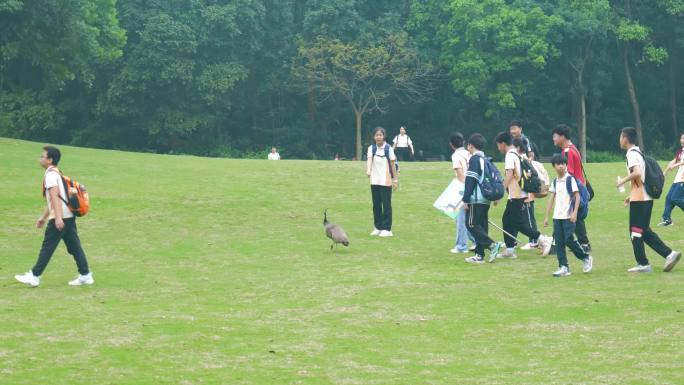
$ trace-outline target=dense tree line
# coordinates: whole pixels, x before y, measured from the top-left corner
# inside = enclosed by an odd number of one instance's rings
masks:
[[[677,91],[684,83],[684,0],[157,0],[0,0],[0,135],[35,140],[108,148],[218,156],[260,156],[275,144],[285,158],[354,158],[369,141],[369,129],[382,124],[392,135],[405,125],[417,148],[432,156],[445,153],[448,134],[453,131],[493,133],[506,128],[509,119],[521,118],[527,131],[547,154],[552,151],[548,132],[557,123],[571,124],[590,159],[600,160],[599,151],[616,151],[616,138],[622,125],[636,126],[647,149],[666,158],[677,141],[684,100]]]

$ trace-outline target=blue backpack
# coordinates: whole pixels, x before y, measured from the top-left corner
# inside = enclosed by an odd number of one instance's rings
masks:
[[[478,184],[482,193],[483,197],[490,201],[497,201],[503,198],[505,192],[504,189],[503,179],[499,171],[488,157],[484,157],[484,166],[482,180],[478,182]]]
[[[387,159],[388,163],[389,170],[391,178],[394,178],[394,176],[390,163],[389,155],[389,151],[390,147],[388,143],[385,143],[384,150],[385,158]],[[376,156],[377,150],[377,144],[373,143],[375,144],[372,144],[372,157]],[[395,160],[395,166],[398,173],[399,171],[399,165],[397,160]]]
[[[574,179],[578,187],[580,202],[578,212],[578,219],[586,219],[588,215],[589,211],[589,207],[590,195],[586,185],[573,176],[569,174],[566,180],[566,189],[568,193],[571,198],[571,210],[574,205],[574,195],[572,189],[572,180]]]

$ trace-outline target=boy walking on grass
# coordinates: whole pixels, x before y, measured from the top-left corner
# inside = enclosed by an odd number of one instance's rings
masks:
[[[67,250],[73,257],[78,267],[79,275],[67,284],[72,286],[89,285],[93,284],[94,280],[89,268],[85,253],[82,249],[76,226],[76,219],[65,203],[68,199],[63,181],[60,172],[57,168],[62,153],[56,148],[51,146],[45,146],[40,161],[41,166],[46,170],[43,182],[44,194],[47,201],[47,206],[43,213],[36,223],[36,227],[41,228],[45,226],[47,220],[47,226],[38,259],[34,267],[25,274],[14,276],[18,281],[32,287],[39,286],[41,277],[60,241],[64,240]]]
[[[625,200],[625,206],[629,206],[629,221],[631,240],[637,265],[627,272],[642,273],[652,273],[652,268],[646,255],[645,243],[665,259],[664,271],[669,273],[675,266],[681,257],[681,252],[674,251],[664,243],[656,233],[649,227],[653,208],[653,199],[648,193],[645,187],[645,182],[647,178],[646,161],[642,152],[637,145],[637,132],[635,128],[626,127],[621,130],[620,141],[621,148],[626,151],[628,176],[617,182],[618,188],[627,183],[631,185],[630,194]]]
[[[465,261],[469,263],[480,264],[484,263],[484,257],[486,248],[490,250],[490,256],[489,261],[494,262],[504,244],[493,241],[488,234],[488,214],[490,207],[490,201],[484,197],[480,184],[484,178],[485,168],[485,155],[483,151],[486,143],[485,138],[480,134],[472,134],[468,140],[467,150],[471,155],[469,160],[466,174],[464,195],[463,199],[466,216],[466,226],[469,232],[475,239],[476,247],[474,256],[466,258]]]
[[[553,236],[555,243],[559,269],[552,275],[556,277],[562,277],[571,275],[566,254],[566,246],[572,251],[577,258],[583,262],[583,273],[589,273],[593,267],[593,257],[583,250],[579,242],[574,236],[578,219],[578,213],[580,205],[580,196],[578,183],[576,178],[567,172],[567,158],[557,153],[552,159],[552,165],[556,171],[557,177],[551,184],[549,191],[550,195],[543,226],[548,227],[550,214],[553,207]]]

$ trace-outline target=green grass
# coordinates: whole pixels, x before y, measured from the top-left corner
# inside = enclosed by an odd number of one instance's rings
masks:
[[[394,196],[394,239],[369,238],[372,223],[369,189],[363,163],[346,162],[229,160],[150,155],[63,147],[63,172],[88,185],[92,200],[92,212],[77,223],[97,283],[92,287],[70,288],[65,283],[76,274],[74,262],[61,245],[45,273],[40,288],[29,289],[14,281],[13,275],[28,270],[35,261],[43,233],[32,226],[44,205],[40,195],[40,144],[0,139],[0,177],[3,185],[0,214],[0,384],[592,384],[684,384],[684,332],[683,265],[668,275],[661,271],[662,259],[649,250],[656,273],[630,276],[625,271],[634,264],[627,231],[628,214],[614,185],[615,175],[625,174],[624,163],[592,165],[589,171],[598,194],[587,223],[594,248],[595,272],[583,276],[578,260],[570,260],[575,275],[562,279],[551,278],[556,258],[542,258],[531,252],[522,252],[519,259],[472,267],[448,252],[453,243],[453,223],[430,206],[452,177],[448,163],[407,163],[402,166],[401,190]],[[351,240],[350,247],[332,252],[322,230],[322,211],[327,207],[331,220],[344,226]],[[684,250],[682,237],[683,213],[675,212],[676,227],[657,230],[671,246]],[[500,223],[503,204],[493,209],[491,218]],[[663,200],[656,202],[654,224],[662,209]]]

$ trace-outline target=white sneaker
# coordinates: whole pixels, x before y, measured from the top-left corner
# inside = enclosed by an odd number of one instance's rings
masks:
[[[664,267],[664,272],[669,272],[673,269],[680,259],[682,255],[682,252],[672,251],[668,257],[667,256],[666,261]]]
[[[583,273],[588,273],[592,271],[593,267],[593,258],[590,254],[584,261],[583,259]]]
[[[381,230],[379,234],[380,237],[392,237],[393,235],[394,234],[390,231],[385,230]]]
[[[378,236],[381,232],[380,230],[376,229],[375,229],[369,234],[372,236]]]
[[[71,286],[92,285],[94,282],[93,275],[92,277],[92,272],[90,272],[86,275],[80,275],[67,283]]]
[[[529,244],[523,245],[524,246],[520,247],[520,250],[526,251],[536,249],[538,248],[538,244],[531,243],[527,243]]]
[[[551,237],[541,235],[538,241],[538,245],[542,252],[542,256],[548,256],[551,250],[552,244],[553,239]]]
[[[571,274],[567,266],[561,266],[557,271],[553,273],[554,278],[555,277],[559,277],[570,276]]]
[[[503,252],[498,255],[497,258],[508,259],[514,259],[518,258],[516,253],[515,252],[513,248],[513,250],[506,248]]]
[[[28,272],[22,275],[15,275],[15,279],[20,282],[30,286],[35,287],[39,286],[40,282],[40,277],[36,276],[33,275],[32,271],[28,271]]]
[[[500,254],[502,249],[505,248],[505,244],[501,242],[496,242],[490,246],[490,256],[488,262],[490,263],[494,263],[496,259],[497,258],[498,258]]]
[[[629,269],[628,268],[628,272],[633,273],[648,273],[652,272],[652,267],[649,265],[638,265],[634,267]]]
[[[465,262],[475,264],[482,264],[485,262],[483,257],[478,255],[474,255],[476,256],[469,257],[465,259]]]
[[[457,248],[454,248],[449,251],[454,254],[466,253],[469,251],[465,250],[461,250]]]

